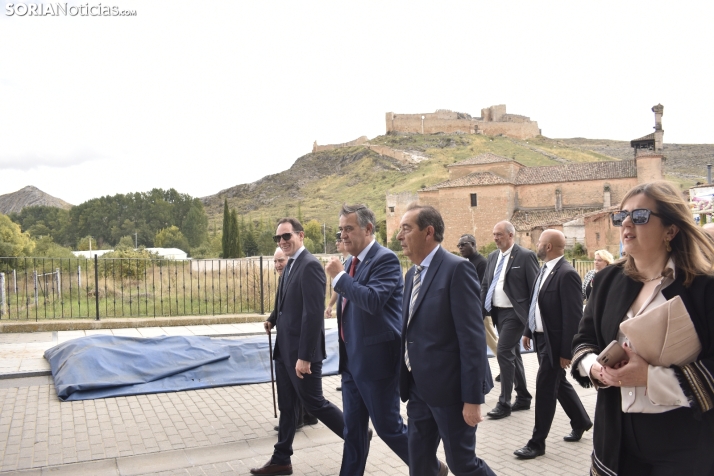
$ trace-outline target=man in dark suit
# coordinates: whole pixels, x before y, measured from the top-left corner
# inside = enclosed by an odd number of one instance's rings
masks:
[[[441,438],[447,461],[454,474],[473,475],[494,475],[487,464],[475,454],[477,424],[482,421],[481,405],[493,385],[486,355],[486,345],[476,269],[468,262],[444,250],[440,245],[443,239],[444,223],[438,211],[432,207],[411,204],[402,218],[397,238],[400,242],[406,256],[416,265],[407,272],[403,304],[402,356],[400,375],[400,394],[403,401],[407,401],[410,475],[447,475],[449,470],[435,455]]]
[[[403,283],[401,266],[394,252],[378,244],[374,237],[376,220],[373,212],[364,205],[345,206],[340,211],[339,227],[344,248],[352,256],[344,264],[337,258],[332,258],[325,269],[331,277],[334,289],[340,296],[336,304],[338,324],[340,357],[339,369],[342,376],[342,391],[345,425],[343,457],[340,474],[344,476],[360,475],[364,473],[369,446],[368,422],[370,417],[378,436],[408,465],[408,446],[407,429],[400,414],[398,383],[400,356]]]
[[[572,385],[567,381],[565,371],[570,365],[572,357],[572,342],[582,316],[581,278],[573,267],[563,258],[565,239],[563,233],[557,230],[545,230],[538,239],[537,257],[545,262],[536,280],[529,312],[529,323],[523,338],[524,348],[530,349],[533,337],[539,361],[539,368],[536,380],[536,394],[535,425],[532,437],[525,447],[516,450],[514,454],[522,459],[532,459],[545,453],[545,441],[550,429],[558,400],[571,422],[572,432],[563,438],[567,441],[579,441],[584,431],[592,428],[592,423]]]
[[[483,280],[486,271],[487,261],[476,249],[476,240],[474,236],[470,234],[465,234],[461,236],[457,245],[460,255],[467,259],[473,264],[477,271],[479,283]],[[487,345],[492,352],[494,356],[497,356],[497,349],[498,337],[494,328],[491,316],[484,313],[484,324],[486,335],[486,339]],[[500,381],[499,376],[494,380]]]
[[[520,352],[520,342],[527,324],[529,305],[534,282],[538,271],[538,263],[535,253],[514,243],[515,227],[509,222],[503,221],[496,224],[493,230],[493,236],[498,249],[489,254],[486,272],[482,282],[481,295],[484,308],[491,316],[498,330],[497,360],[500,368],[501,390],[497,406],[486,415],[493,419],[498,419],[510,416],[512,411],[525,410],[530,408],[532,397],[527,389],[524,370]],[[516,402],[511,406],[511,398],[514,387],[516,392]]]
[[[280,279],[287,264],[288,259],[280,247],[275,250],[273,260],[275,268],[278,275],[278,284]],[[301,406],[297,424],[295,429],[301,429],[305,424],[314,425],[319,421],[314,416],[310,414]],[[277,315],[278,289],[276,289],[275,304],[268,320],[275,321]],[[279,431],[279,426],[274,426],[275,431]]]
[[[266,475],[277,475],[292,474],[291,460],[292,446],[301,402],[307,411],[315,416],[336,434],[342,438],[344,429],[343,413],[337,407],[325,399],[322,392],[322,362],[325,358],[324,314],[326,277],[321,264],[303,245],[304,231],[299,221],[293,218],[283,218],[278,223],[275,240],[289,259],[280,282],[275,320],[270,318],[263,324],[267,333],[277,325],[277,335],[273,358],[275,362],[280,414],[278,437],[272,457],[263,467],[250,469],[251,474]]]

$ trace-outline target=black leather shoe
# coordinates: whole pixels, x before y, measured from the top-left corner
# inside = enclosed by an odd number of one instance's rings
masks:
[[[511,411],[519,411],[528,410],[532,407],[531,406],[528,402],[528,404],[519,402],[517,402],[511,406]]]
[[[446,476],[449,474],[449,470],[446,464],[443,462],[439,460],[439,471],[437,476]]]
[[[291,464],[285,465],[280,465],[274,464],[269,460],[265,465],[259,468],[252,468],[250,471],[251,474],[258,475],[292,475],[293,473]]]
[[[501,382],[501,376],[499,373],[499,375],[495,377],[494,381],[497,382]]]
[[[591,429],[593,425],[591,424],[587,428],[581,429],[573,429],[570,434],[567,435],[562,438],[567,442],[575,442],[579,441],[582,437],[585,431],[587,431]]]
[[[299,422],[296,427],[296,430],[298,430],[304,427],[305,423],[304,419],[303,421]],[[274,428],[275,431],[279,431],[279,425],[274,426]],[[308,423],[311,424],[315,424],[313,423]],[[316,421],[317,423],[317,420]]]
[[[511,415],[511,408],[498,404],[494,409],[487,413],[487,417],[488,416],[492,419],[501,419],[507,417]]]
[[[528,446],[524,446],[524,447],[514,451],[514,455],[521,459],[533,459],[537,457],[545,454],[545,450],[537,450]]]

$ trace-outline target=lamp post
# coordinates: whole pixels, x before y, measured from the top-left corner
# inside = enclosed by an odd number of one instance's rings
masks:
[[[323,235],[324,249],[324,253],[327,254],[326,247],[326,225],[327,224],[323,223]]]
[[[138,233],[136,232],[134,233],[135,237],[135,249],[138,249]]]

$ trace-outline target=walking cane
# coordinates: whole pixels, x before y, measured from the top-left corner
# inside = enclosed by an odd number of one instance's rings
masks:
[[[273,367],[272,339],[272,334],[269,330],[268,334],[269,338],[269,342],[270,362],[269,362],[271,373],[271,377],[272,393],[274,409],[274,417],[277,418],[276,400],[275,393],[275,383]]]

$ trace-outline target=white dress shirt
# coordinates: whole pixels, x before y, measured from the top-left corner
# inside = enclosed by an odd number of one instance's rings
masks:
[[[534,291],[537,295],[539,292],[547,278],[554,268],[557,263],[564,257],[560,256],[549,261],[545,263],[546,268],[541,279],[539,289]],[[535,320],[536,324],[535,332],[544,332],[543,327],[540,309],[538,299],[536,298]]]
[[[501,252],[499,255],[498,260],[494,269],[494,274],[495,276],[495,271],[498,267],[498,263],[502,258],[504,261],[503,266],[497,283],[492,296],[492,306],[503,308],[512,308],[513,306],[510,300],[504,291],[503,286],[504,288],[505,276],[507,271],[509,259],[510,259],[514,244],[505,252]]]

